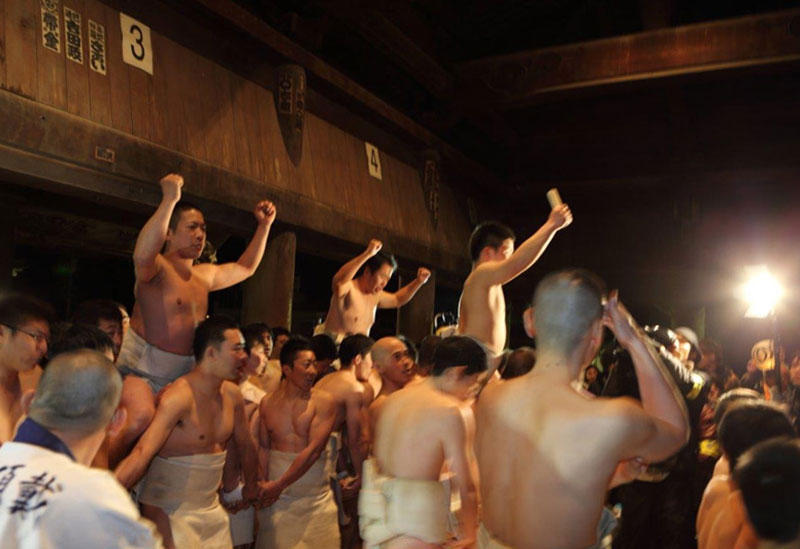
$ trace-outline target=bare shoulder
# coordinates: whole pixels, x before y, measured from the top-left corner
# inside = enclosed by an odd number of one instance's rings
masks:
[[[162,390],[157,397],[157,408],[168,407],[174,409],[190,407],[194,401],[194,397],[191,385],[184,377],[180,377]]]
[[[239,386],[230,381],[223,381],[220,390],[221,395],[225,397],[230,398],[237,403],[241,402],[243,404],[244,400]]]
[[[317,411],[324,412],[332,410],[335,405],[335,398],[328,391],[311,389],[311,402]]]
[[[211,283],[214,277],[215,273],[220,267],[220,265],[209,263],[200,263],[192,266],[192,273],[200,278],[205,282],[209,284]]]

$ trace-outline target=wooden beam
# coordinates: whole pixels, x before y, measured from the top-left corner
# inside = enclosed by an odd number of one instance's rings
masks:
[[[758,66],[794,63],[800,61],[800,8],[786,11],[646,32],[631,35],[512,54],[462,63],[457,68],[457,73],[463,80],[462,94],[458,101],[464,108],[499,110],[519,108],[570,90],[597,87],[618,83]]]
[[[394,127],[399,130],[418,146],[439,150],[448,163],[454,167],[461,175],[490,188],[501,183],[500,179],[492,172],[384,101],[333,67],[292,41],[255,15],[232,0],[196,0],[194,1],[224,21],[237,27],[286,59],[303,67],[309,72],[309,80],[313,83],[312,78],[336,91],[337,93],[376,114]]]
[[[181,172],[190,184],[185,191],[206,213],[207,218],[244,235],[251,234],[255,223],[250,211],[254,197],[267,196],[277,204],[279,224],[288,227],[302,226],[308,230],[361,244],[375,238],[385,240],[397,256],[408,258],[454,273],[463,273],[469,270],[468,260],[462,255],[442,248],[434,248],[366,221],[354,214],[339,211],[292,191],[268,186],[264,183],[218,168],[184,155],[5,91],[0,93],[0,157],[0,177],[52,191],[71,193],[142,212],[150,212],[161,201],[157,182],[164,173]],[[95,159],[94,152],[97,145],[114,149],[117,162],[110,164]]]

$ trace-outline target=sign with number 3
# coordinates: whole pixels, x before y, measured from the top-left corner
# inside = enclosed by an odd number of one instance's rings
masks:
[[[120,12],[120,20],[122,35],[122,54],[124,62],[147,72],[152,75],[153,73],[153,54],[151,46],[150,31],[149,27],[134,19]]]

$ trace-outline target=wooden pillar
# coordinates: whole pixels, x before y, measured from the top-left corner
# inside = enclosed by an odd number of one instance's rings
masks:
[[[436,278],[436,272],[432,271],[430,278],[426,284],[422,286],[412,300],[406,305],[398,309],[397,324],[398,333],[406,336],[417,344],[426,336],[432,333],[433,329],[434,305]],[[399,281],[400,288],[408,283],[410,279],[401,275]]]
[[[244,284],[244,293],[242,313],[242,325],[257,322],[265,322],[271,327],[281,326],[291,329],[292,303],[294,285],[295,269],[296,235],[290,231],[276,236],[270,236],[264,257],[255,273]]]
[[[13,264],[15,243],[14,232],[14,212],[6,208],[0,208],[0,234],[4,234],[4,238],[0,239],[0,295],[11,290],[12,274],[12,268]]]

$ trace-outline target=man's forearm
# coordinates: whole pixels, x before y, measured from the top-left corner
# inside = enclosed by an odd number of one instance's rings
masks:
[[[150,460],[145,460],[143,455],[135,450],[117,466],[114,473],[119,482],[127,489],[131,489],[143,475]]]
[[[156,211],[143,227],[138,235],[134,250],[133,258],[135,262],[141,262],[152,261],[161,250],[165,242],[169,225],[169,221],[177,201],[175,200],[162,200]]]
[[[263,257],[271,226],[265,223],[260,223],[257,228],[248,246],[237,261],[237,263],[251,274],[257,269]]]
[[[398,290],[395,294],[399,306],[402,306],[408,303],[414,296],[424,283],[419,278],[415,278],[414,280],[402,288]]]
[[[358,271],[364,263],[372,257],[372,255],[367,249],[365,251],[344,264],[334,276],[333,281],[334,285],[347,282],[353,279]]]
[[[279,479],[276,479],[281,488],[285,490],[289,486],[303,476],[320,457],[324,446],[317,448],[309,446],[299,453],[288,469],[283,473]]]
[[[647,413],[671,425],[681,433],[688,435],[688,416],[684,402],[672,378],[667,371],[662,361],[650,344],[640,337],[628,350],[632,358],[638,381],[642,406]]]

